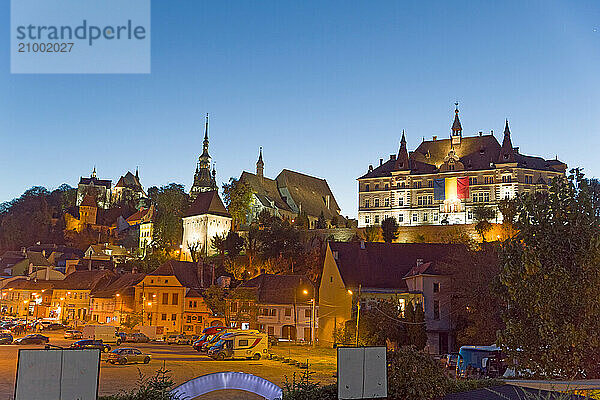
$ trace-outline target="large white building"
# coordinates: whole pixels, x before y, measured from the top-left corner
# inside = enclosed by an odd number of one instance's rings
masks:
[[[213,238],[218,235],[219,236],[227,235],[232,226],[232,217],[228,212],[219,196],[217,191],[208,191],[204,192],[198,192],[196,198],[183,218],[182,260],[187,261],[193,260],[192,251],[205,255],[211,255],[216,254],[216,250],[212,248],[211,243]]]
[[[551,160],[521,154],[518,147],[513,147],[508,121],[505,125],[502,144],[498,142],[493,133],[464,137],[457,107],[450,137],[446,139],[439,139],[435,136],[430,140],[425,140],[412,152],[408,153],[405,137],[403,133],[398,154],[390,155],[389,160],[380,159],[379,166],[375,168],[370,165],[367,173],[358,179],[359,192],[358,227],[378,225],[387,217],[395,217],[400,226],[407,226],[474,223],[473,208],[479,205],[489,206],[497,213],[493,222],[501,222],[502,217],[498,210],[499,201],[519,194],[537,190],[545,190],[552,179],[565,173],[567,165],[557,159]]]

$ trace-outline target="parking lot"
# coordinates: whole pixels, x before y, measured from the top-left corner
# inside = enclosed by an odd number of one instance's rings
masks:
[[[164,367],[171,371],[172,377],[177,384],[182,383],[195,377],[216,372],[231,371],[239,371],[257,375],[281,386],[285,380],[285,376],[291,379],[293,374],[302,372],[299,368],[277,361],[262,359],[257,361],[251,360],[238,360],[216,361],[193,350],[191,346],[185,345],[172,345],[153,343],[125,343],[119,347],[134,347],[152,355],[152,361],[148,364],[113,365],[106,362],[101,362],[99,395],[106,395],[133,388],[141,373],[147,376],[153,375],[158,368]],[[321,351],[295,345],[293,349],[287,349],[288,343],[273,347],[274,353],[295,355],[298,361],[315,360],[319,365],[315,370],[314,379],[326,383],[334,382],[335,362],[334,353],[329,349]],[[12,398],[13,394],[18,352],[18,348],[43,348],[43,345],[0,345],[0,398],[5,399]],[[63,339],[63,332],[58,331],[44,335],[50,336],[50,344],[68,347],[74,340]],[[237,394],[229,392],[220,394],[202,396],[201,399],[218,398],[253,398],[249,393]],[[327,360],[333,361],[329,369]],[[104,353],[101,358],[107,358]]]

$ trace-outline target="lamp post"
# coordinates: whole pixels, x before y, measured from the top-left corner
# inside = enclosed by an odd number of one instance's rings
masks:
[[[123,304],[123,299],[119,297],[121,297],[120,293],[117,293],[115,296],[120,299],[120,304],[119,321],[119,326],[122,326],[122,322]]]
[[[316,325],[316,316],[315,314],[316,310],[316,289],[313,283],[309,280],[313,290],[313,298],[308,302],[311,302],[310,326],[311,332],[311,343],[313,348],[317,347],[316,346],[316,339],[315,335]],[[304,289],[303,292],[306,296],[309,294],[308,290]]]
[[[359,284],[358,294],[357,299],[358,297],[357,304],[357,314],[356,333],[356,347],[358,347],[359,343],[359,328],[360,312],[361,304],[360,306],[361,286],[363,285]]]
[[[28,332],[27,331],[28,316],[29,310],[28,311],[29,301],[31,300],[26,300],[24,301],[25,309],[25,320],[24,333]]]

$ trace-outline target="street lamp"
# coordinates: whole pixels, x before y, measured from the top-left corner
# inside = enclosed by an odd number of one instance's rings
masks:
[[[120,300],[120,304],[119,321],[119,326],[122,326],[122,322],[123,304],[123,299],[121,298]],[[114,296],[118,297],[122,297],[121,296],[120,293],[118,293]]]
[[[315,329],[316,323],[315,311],[316,309],[316,289],[313,283],[309,280],[310,285],[311,284],[313,291],[313,298],[308,301],[312,303],[310,318],[311,339],[311,343],[313,348],[316,347]],[[303,289],[303,294],[308,296],[309,292],[307,289]]]
[[[24,302],[25,308],[25,320],[24,333],[28,332],[27,331],[28,316],[29,310],[28,311],[29,300],[25,300]]]

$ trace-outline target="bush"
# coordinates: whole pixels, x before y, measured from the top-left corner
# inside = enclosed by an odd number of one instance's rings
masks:
[[[99,400],[179,400],[181,397],[170,393],[175,386],[175,385],[167,369],[162,368],[157,371],[155,375],[151,377],[144,376],[138,369],[139,375],[136,388],[128,392],[123,391],[115,395],[99,397]]]
[[[294,371],[291,382],[286,375],[283,387],[283,400],[333,400],[337,399],[337,384],[322,386],[317,382],[314,382],[312,378],[313,373],[307,368],[297,375]]]
[[[414,400],[421,400],[432,399],[444,395],[447,387],[449,378],[446,376],[445,372],[440,363],[435,360],[428,354],[418,351],[412,347],[406,346],[392,352],[388,352],[387,358],[388,364],[388,397],[393,399]]]

